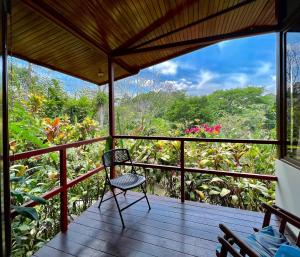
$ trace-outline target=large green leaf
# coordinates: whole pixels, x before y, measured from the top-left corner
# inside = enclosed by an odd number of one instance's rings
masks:
[[[221,193],[218,191],[214,190],[210,190],[209,193],[209,195],[218,195]]]
[[[221,193],[220,191],[220,196],[223,197],[229,194],[230,194],[231,191],[230,190],[226,188],[222,188]]]
[[[37,212],[34,208],[30,207],[13,206],[13,209],[19,214],[24,217],[29,218],[29,219],[38,221],[39,220]]]
[[[212,183],[216,183],[220,182],[220,183],[224,182],[223,179],[216,177],[215,177],[209,182]]]
[[[112,146],[113,140],[111,136],[109,136],[106,140],[105,148],[105,152],[111,150],[112,148]]]
[[[30,194],[27,193],[26,195],[32,200],[35,202],[39,203],[40,204],[46,204],[47,202],[44,198]]]
[[[10,192],[12,197],[16,198],[14,199],[21,203],[23,202],[24,198],[24,192],[16,190],[11,190]]]

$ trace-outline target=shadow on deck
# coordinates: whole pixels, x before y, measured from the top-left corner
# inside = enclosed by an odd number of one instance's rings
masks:
[[[197,256],[206,257],[215,256],[215,248],[217,244],[217,236],[221,233],[218,227],[219,223],[225,223],[235,232],[240,235],[247,234],[253,231],[253,227],[261,228],[264,214],[260,213],[194,202],[187,201],[182,205],[178,199],[148,195],[152,209],[148,212],[147,202],[143,200],[123,212],[126,229],[122,230],[122,224],[115,203],[113,199],[102,204],[100,212],[97,206],[98,202],[89,208],[73,222],[69,225],[69,229],[67,233],[60,233],[33,255],[36,257],[69,257],[74,256],[91,257],[89,256],[100,257],[118,256],[127,257],[144,257],[155,256],[164,257]],[[141,196],[139,193],[132,192],[128,192],[125,199],[123,195],[118,196],[119,201],[124,204],[134,200]]]

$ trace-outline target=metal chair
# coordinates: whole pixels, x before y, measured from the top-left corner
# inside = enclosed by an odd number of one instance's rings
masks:
[[[122,211],[123,211],[134,204],[143,199],[146,198],[149,209],[151,209],[146,193],[144,186],[146,181],[145,177],[137,174],[132,162],[130,155],[127,149],[115,149],[106,152],[103,154],[102,159],[105,169],[106,176],[105,181],[105,185],[102,194],[100,202],[98,208],[100,209],[102,203],[112,198],[114,198],[117,206],[122,223],[123,228],[125,228],[124,221],[122,215]],[[144,194],[144,196],[124,207],[120,208],[117,198],[117,195],[124,193],[124,196],[126,196],[126,192],[131,189],[139,187],[140,186]],[[110,179],[108,172],[112,167],[118,166],[124,166],[125,162],[129,163],[131,168],[130,173],[126,173],[116,178]],[[107,199],[103,200],[107,185],[108,185],[113,195]],[[114,191],[115,188],[122,190],[122,192],[116,194]]]

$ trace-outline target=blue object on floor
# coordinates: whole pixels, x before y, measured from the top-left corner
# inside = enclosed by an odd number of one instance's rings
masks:
[[[267,226],[258,232],[252,234],[245,239],[245,242],[262,257],[274,257],[275,254],[281,245],[288,245],[290,244],[284,235],[279,232],[278,230],[271,226]]]
[[[280,246],[274,257],[300,257],[300,248],[296,246],[287,245],[283,245],[281,246]]]

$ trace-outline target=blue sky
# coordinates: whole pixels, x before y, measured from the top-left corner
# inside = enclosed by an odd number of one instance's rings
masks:
[[[267,92],[275,93],[276,83],[276,34],[267,34],[267,35],[251,37],[227,41],[225,41],[168,61],[142,71],[140,76],[146,77],[150,80],[154,73],[159,73],[159,79],[162,85],[168,84],[178,89],[186,90],[190,95],[201,95],[210,93],[218,89],[226,89],[238,87],[243,87],[251,85],[264,87]]]
[[[260,36],[250,37],[222,42],[199,50],[173,59],[143,70],[137,75],[127,79],[124,79],[117,84],[131,93],[143,92],[151,90],[158,90],[162,88],[166,90],[173,89],[185,90],[189,95],[201,95],[208,94],[219,89],[227,89],[252,85],[264,87],[266,92],[270,92],[275,93],[276,75],[276,34],[267,34]],[[95,85],[55,72],[42,68],[35,68],[35,71],[45,76],[56,78],[62,81],[67,91],[71,93],[84,87],[95,88]],[[17,64],[26,65],[23,61]]]

